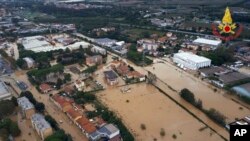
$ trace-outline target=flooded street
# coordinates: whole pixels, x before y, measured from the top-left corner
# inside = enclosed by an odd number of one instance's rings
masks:
[[[189,140],[196,141],[201,141],[199,140],[208,141],[222,141],[223,139],[209,129],[208,127],[201,131],[200,130],[206,126],[197,120],[171,100],[159,91],[153,86],[142,83],[140,84],[135,84],[127,86],[131,88],[131,92],[124,94],[120,92],[121,87],[114,88],[112,89],[108,89],[97,94],[99,99],[113,111],[116,112],[125,124],[132,132],[134,134],[137,141],[151,141],[155,139],[158,141],[170,141],[174,140],[185,141]],[[161,136],[160,133],[162,129],[165,131],[165,136]],[[145,130],[141,129],[141,124],[144,124],[146,128]],[[173,136],[177,136],[175,140]]]

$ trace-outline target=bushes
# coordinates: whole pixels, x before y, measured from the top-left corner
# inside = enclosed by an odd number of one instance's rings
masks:
[[[4,101],[0,101],[0,119],[5,117],[6,116],[7,116],[13,113],[15,109],[15,103],[14,103],[10,100],[2,100]]]
[[[220,125],[224,127],[226,124],[225,120],[227,118],[219,112],[212,108],[208,110],[204,109],[203,109],[202,105],[202,101],[200,100],[196,101],[194,94],[187,89],[186,88],[182,90],[181,89],[180,96],[188,102],[196,107],[206,114],[208,117]]]
[[[200,100],[196,101],[194,94],[192,92],[185,88],[186,89],[182,89],[180,93],[180,96],[185,100],[199,109],[202,109],[203,105],[202,106],[202,101]]]
[[[28,98],[30,102],[34,105],[36,110],[41,113],[43,113],[45,109],[45,105],[43,103],[37,102],[35,98],[34,98],[32,93],[29,91],[24,91],[26,92],[21,92],[20,97],[24,97]]]
[[[4,119],[0,121],[0,136],[2,139],[3,140],[7,140],[7,139],[9,136],[10,135],[14,137],[16,137],[20,135],[21,133],[20,129],[19,128],[17,123],[12,121],[13,120],[6,118],[8,119]]]
[[[56,131],[51,135],[46,138],[45,137],[45,141],[73,141],[71,136],[70,135],[65,133],[65,131],[61,130],[57,130],[59,131]]]
[[[205,112],[207,115],[209,117],[214,121],[219,124],[223,126],[227,125],[226,124],[225,119],[227,118],[219,112],[212,108]]]
[[[77,92],[75,96],[74,95],[74,100],[77,102],[75,103],[82,104],[90,102],[94,102],[96,100],[96,96],[92,93]]]
[[[59,129],[58,124],[55,119],[50,116],[51,115],[46,115],[45,118],[45,120],[49,122],[51,126],[54,130],[59,130],[60,128]]]

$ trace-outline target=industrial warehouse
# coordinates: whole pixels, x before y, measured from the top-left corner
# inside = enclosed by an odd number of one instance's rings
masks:
[[[54,35],[47,35],[43,36],[41,35],[37,36],[33,36],[21,38],[18,41],[19,43],[23,45],[24,49],[29,50],[31,50],[35,52],[45,52],[62,49],[62,50],[66,50],[64,49],[68,48],[71,50],[79,49],[80,45],[83,48],[87,48],[90,44],[86,42],[79,40],[81,39],[71,37],[67,34],[56,34]]]
[[[211,66],[211,60],[207,58],[192,54],[193,53],[182,52],[184,53],[178,53],[174,54],[173,61],[174,63],[178,64],[178,66],[184,69],[198,70],[199,68],[203,68]]]

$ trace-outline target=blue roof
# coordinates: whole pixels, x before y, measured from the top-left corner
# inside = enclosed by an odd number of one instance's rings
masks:
[[[249,89],[250,83],[247,84],[233,87],[232,89],[240,95],[243,96],[249,97],[250,99],[250,90]]]

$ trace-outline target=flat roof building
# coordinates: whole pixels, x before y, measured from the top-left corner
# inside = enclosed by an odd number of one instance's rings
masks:
[[[34,114],[31,119],[31,122],[33,127],[37,132],[38,134],[41,138],[43,140],[47,137],[53,133],[52,127],[51,126],[45,119],[43,115],[39,114]]]
[[[30,102],[28,98],[24,97],[20,97],[22,98],[18,98],[17,101],[18,104],[21,109],[22,116],[28,118],[26,119],[30,119],[31,118],[34,113],[35,115],[35,110],[34,105]]]
[[[0,81],[0,101],[3,100],[7,99],[11,99],[12,95],[6,84],[2,81]]]
[[[203,45],[207,45],[217,47],[220,45],[221,45],[222,41],[220,40],[214,40],[203,38],[199,38],[195,40],[194,39],[193,43]]]
[[[211,60],[207,58],[201,56],[195,55],[191,53],[185,52],[181,52],[183,53],[178,53],[174,54],[173,58],[173,62],[178,64],[179,67],[183,68],[187,68],[193,70],[198,70],[200,68],[210,67],[211,65]]]

